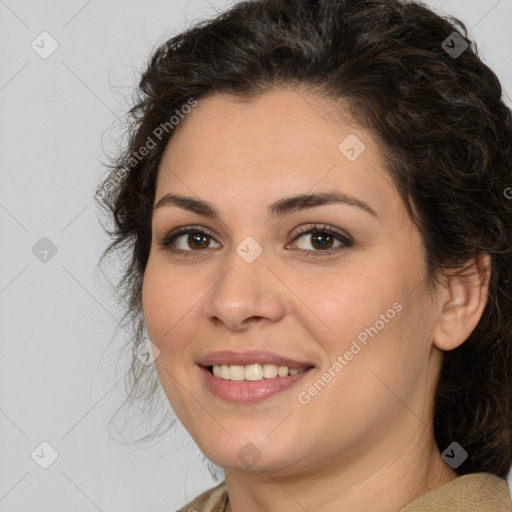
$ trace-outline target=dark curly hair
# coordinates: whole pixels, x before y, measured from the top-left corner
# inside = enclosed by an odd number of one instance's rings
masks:
[[[96,190],[96,201],[108,213],[111,242],[101,258],[122,249],[126,262],[116,288],[125,307],[123,323],[130,326],[132,349],[145,338],[140,294],[151,243],[151,223],[157,173],[163,151],[175,130],[168,129],[163,136],[155,137],[155,130],[186,104],[218,91],[249,100],[275,87],[292,87],[307,90],[341,105],[360,126],[369,129],[377,139],[391,179],[422,236],[427,271],[430,283],[486,253],[491,256],[491,272],[488,301],[480,321],[466,341],[456,349],[445,353],[435,398],[434,435],[441,452],[455,440],[470,454],[457,471],[462,474],[486,471],[505,478],[512,464],[512,280],[512,201],[506,192],[512,185],[512,115],[504,101],[498,77],[480,60],[475,43],[469,40],[465,25],[458,19],[440,16],[419,2],[399,0],[258,0],[239,2],[213,19],[202,21],[156,48],[141,78],[134,105],[129,113],[127,146],[110,162],[107,174]],[[146,367],[133,358],[129,374],[130,398],[150,399],[159,386],[153,367]],[[454,48],[454,36],[469,46],[458,56],[448,52],[445,40]],[[139,151],[151,138],[153,143],[144,156]]]

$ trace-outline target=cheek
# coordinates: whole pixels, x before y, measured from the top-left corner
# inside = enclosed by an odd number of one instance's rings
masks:
[[[360,275],[353,274],[323,287],[324,293],[320,293],[319,286],[312,283],[305,296],[319,314],[320,321],[312,314],[308,329],[325,353],[323,366],[316,378],[328,382],[326,386],[316,384],[317,380],[302,389],[302,400],[312,399],[307,408],[319,416],[326,414],[345,422],[347,431],[355,435],[361,429],[369,429],[386,415],[398,413],[402,406],[398,396],[410,403],[418,376],[424,373],[423,367],[428,359],[428,332],[418,335],[417,327],[419,321],[425,326],[425,320],[419,320],[426,312],[422,307],[421,289],[415,294],[411,294],[406,282],[398,276],[372,274],[368,272]],[[333,409],[333,404],[340,406]],[[334,428],[332,435],[336,435]]]
[[[428,363],[429,342],[431,331],[431,313],[428,306],[426,284],[417,286],[421,281],[422,267],[394,259],[385,264],[385,258],[381,258],[378,265],[366,265],[364,269],[347,268],[324,278],[303,282],[303,294],[315,315],[304,308],[303,320],[307,318],[308,329],[325,353],[323,372],[330,370],[337,377],[330,391],[347,392],[358,400],[370,401],[376,408],[381,400],[384,404],[389,391],[379,379],[385,382],[400,395],[406,396],[418,376],[424,372],[423,366]],[[422,332],[418,332],[418,324],[423,326]]]
[[[401,300],[400,282],[388,275],[383,276],[381,271],[377,272],[368,267],[362,271],[352,268],[328,275],[321,279],[316,278],[303,283],[301,294],[310,310],[303,308],[307,314],[302,318],[310,318],[308,329],[315,333],[325,349],[332,358],[347,351],[352,341],[359,336],[364,340],[366,329],[374,332],[371,328],[377,324],[378,332],[387,330],[397,316],[396,307],[392,306]],[[384,321],[380,318],[384,314]]]
[[[179,320],[187,315],[192,306],[193,298],[189,287],[183,286],[183,281],[177,278],[173,272],[166,271],[165,266],[150,258],[144,276],[142,291],[142,303],[145,322],[149,337],[159,348],[163,352],[169,350],[170,341],[179,329]]]
[[[176,277],[176,273],[170,272],[164,263],[149,259],[144,276],[142,291],[142,304],[144,318],[149,339],[160,349],[160,355],[155,360],[155,368],[162,387],[174,411],[180,418],[184,417],[186,409],[186,402],[182,396],[180,382],[184,382],[189,368],[183,364],[186,354],[187,344],[177,342],[188,335],[185,331],[188,325],[187,316],[191,314],[191,310],[197,301],[197,296],[193,294],[190,287],[183,286],[183,280]]]
[[[144,318],[149,337],[153,342],[161,337],[157,335],[162,329],[162,322],[165,317],[165,313],[168,308],[168,299],[166,296],[167,287],[157,285],[159,281],[157,271],[152,264],[150,259],[144,274],[142,289],[142,306]]]

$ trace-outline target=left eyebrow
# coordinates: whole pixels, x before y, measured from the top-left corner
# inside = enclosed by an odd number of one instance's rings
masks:
[[[355,197],[337,191],[303,194],[292,196],[282,198],[268,206],[267,213],[270,219],[279,218],[294,212],[319,206],[331,204],[343,204],[358,208],[377,218],[379,217],[374,210],[365,202]],[[154,207],[155,210],[165,206],[174,206],[204,216],[215,219],[220,219],[220,214],[217,208],[213,205],[205,201],[186,196],[169,193],[165,195],[158,201]]]
[[[278,218],[293,212],[318,206],[333,204],[343,204],[358,208],[378,218],[376,212],[365,202],[355,197],[343,193],[339,191],[324,192],[311,194],[302,194],[283,198],[270,205],[268,209],[268,214],[270,218]]]

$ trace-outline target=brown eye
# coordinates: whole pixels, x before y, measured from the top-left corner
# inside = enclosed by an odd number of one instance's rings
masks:
[[[198,252],[210,248],[211,241],[214,241],[210,234],[199,228],[187,227],[185,228],[181,228],[177,231],[169,234],[159,245],[165,246],[175,252]]]
[[[210,239],[209,235],[201,233],[195,233],[193,234],[188,234],[187,238],[185,243],[190,247],[194,249],[203,249],[208,248]]]
[[[333,235],[327,234],[324,232],[315,232],[308,234],[311,238],[311,244],[315,249],[324,250],[332,248],[335,239]]]
[[[310,238],[309,243],[303,244],[303,247],[298,247],[298,251],[304,254],[318,256],[327,255],[344,249],[353,245],[353,241],[350,237],[339,232],[330,226],[312,225],[299,231],[292,244],[296,245],[298,240]],[[209,233],[198,227],[189,226],[180,228],[166,236],[164,240],[157,244],[167,247],[172,252],[186,255],[199,255],[206,250],[212,248],[212,241],[218,249],[221,245],[217,243]]]
[[[309,238],[309,242],[304,243],[299,249],[300,252],[317,255],[321,255],[321,253],[329,254],[349,247],[353,245],[353,241],[347,236],[342,234],[330,227],[314,226],[310,226],[309,229],[300,231],[294,240],[294,245],[297,245],[297,241],[303,238],[305,239]]]

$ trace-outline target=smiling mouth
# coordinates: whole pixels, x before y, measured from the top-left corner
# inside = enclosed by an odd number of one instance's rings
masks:
[[[240,404],[249,405],[267,400],[295,387],[315,370],[315,366],[305,361],[295,360],[266,351],[248,351],[244,352],[221,351],[211,353],[198,361],[198,366],[201,370],[205,385],[209,392],[224,401]]]
[[[297,375],[313,367],[311,366],[305,366],[298,368],[290,368],[287,366],[281,366],[273,364],[265,364],[256,363],[247,365],[225,365],[227,364],[207,366],[207,368],[214,377],[231,381],[258,381],[266,379],[284,378]]]

